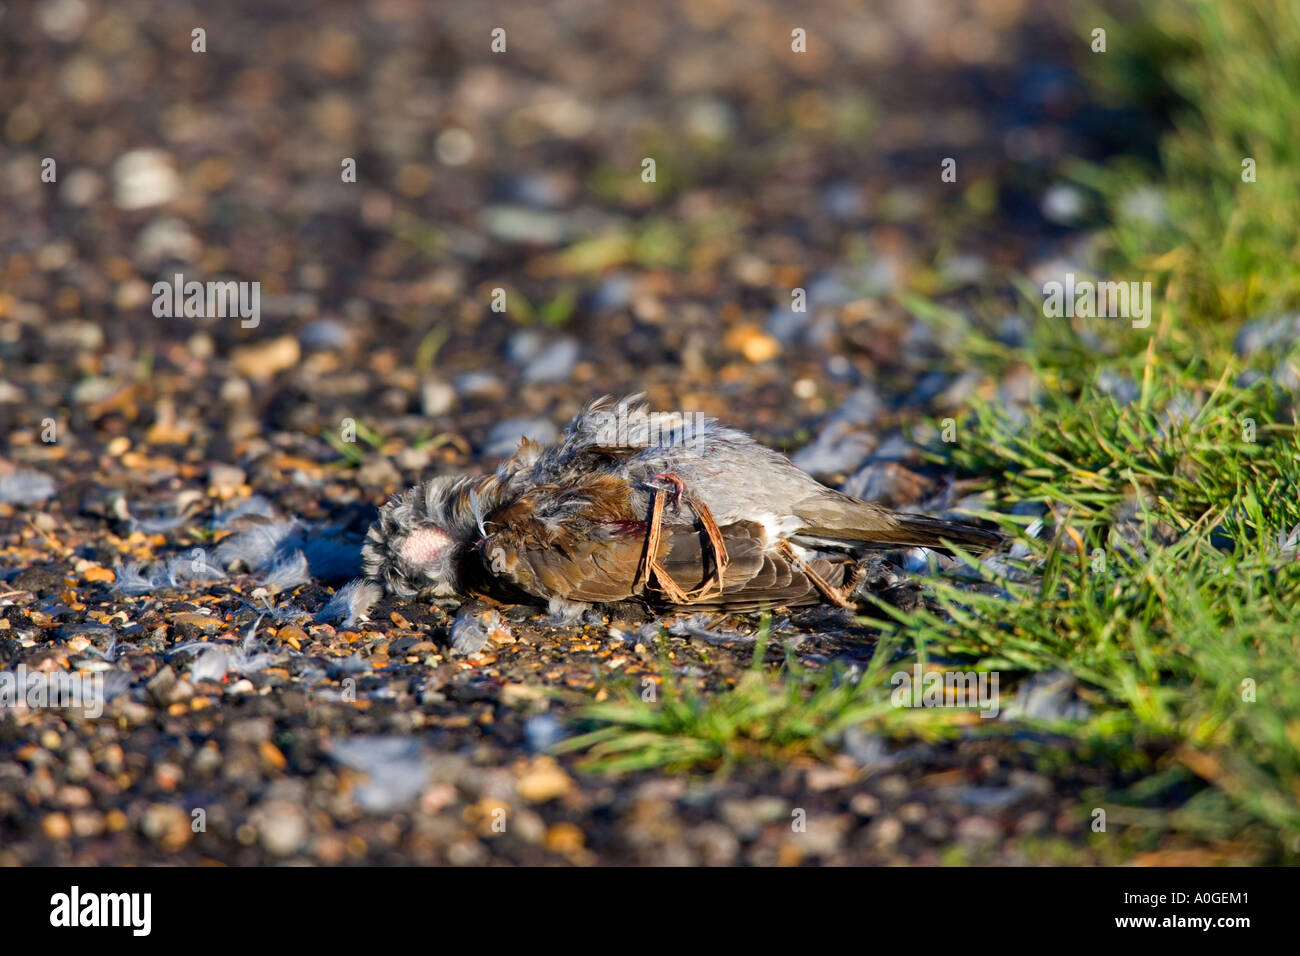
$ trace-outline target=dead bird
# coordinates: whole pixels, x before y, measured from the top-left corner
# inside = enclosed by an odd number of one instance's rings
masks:
[[[442,476],[415,486],[385,504],[361,551],[366,577],[398,597],[434,599],[485,596],[508,601],[547,601],[553,610],[638,599],[659,607],[691,607],[737,611],[828,602],[846,607],[865,573],[864,558],[873,551],[917,546],[951,553],[952,546],[979,554],[997,547],[1004,535],[972,524],[896,512],[830,489],[748,435],[703,416],[651,413],[638,395],[614,402],[609,396],[588,404],[573,420],[562,438],[548,448],[523,438],[515,455],[488,476]]]

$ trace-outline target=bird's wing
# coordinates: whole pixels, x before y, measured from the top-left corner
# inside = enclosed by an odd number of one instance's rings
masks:
[[[732,611],[760,610],[764,607],[795,606],[819,604],[823,597],[810,579],[781,551],[768,547],[767,533],[761,524],[753,522],[738,522],[721,527],[730,562],[723,576],[723,594],[713,593],[689,606]],[[702,533],[678,533],[672,536],[673,551],[661,563],[682,589],[699,587],[704,577],[701,551]],[[808,565],[833,587],[839,587],[849,566],[849,562],[833,562],[823,558],[811,558]]]
[[[764,527],[757,522],[739,521],[719,528],[730,559],[723,578],[723,590],[720,595],[715,592],[687,606],[735,611],[757,610],[765,607],[815,604],[823,600],[820,593],[801,568],[795,566],[786,554],[773,548]],[[683,591],[698,589],[712,568],[707,536],[699,529],[675,526],[665,528],[665,537],[669,543],[668,553],[661,556],[660,563]],[[844,580],[847,563],[812,557],[807,564],[833,586],[839,586]]]
[[[659,593],[638,576],[649,530],[647,521],[631,509],[627,482],[610,475],[587,475],[570,485],[547,485],[533,489],[487,518],[491,532],[476,546],[485,570],[496,583],[542,599],[608,603],[639,597],[654,599]],[[738,610],[817,603],[821,597],[812,583],[784,554],[771,548],[764,526],[756,522],[739,521],[720,528],[729,559],[722,593],[694,603],[690,606]],[[713,567],[708,537],[685,512],[664,520],[658,553],[658,563],[682,590],[691,591],[703,584]],[[814,570],[835,586],[843,578],[843,565],[815,558],[810,563]]]
[[[476,546],[486,571],[498,582],[543,599],[559,598],[586,602],[615,602],[634,596],[637,572],[647,536],[647,524],[630,510],[626,482],[612,476],[592,474],[568,486],[548,485],[535,488],[489,517],[488,525],[495,530]]]

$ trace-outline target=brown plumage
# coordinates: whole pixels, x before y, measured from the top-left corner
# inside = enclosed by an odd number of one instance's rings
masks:
[[[628,399],[616,406],[604,399],[585,408],[559,443],[547,449],[528,441],[491,476],[432,478],[385,505],[362,550],[367,576],[401,597],[461,597],[487,594],[505,600],[543,600],[560,609],[637,599],[660,605],[742,610],[848,600],[862,556],[868,551],[908,546],[986,550],[1001,541],[1000,534],[967,524],[893,512],[829,489],[742,433],[703,419],[694,433],[627,434],[622,443],[609,443],[602,415],[645,415],[644,407]]]

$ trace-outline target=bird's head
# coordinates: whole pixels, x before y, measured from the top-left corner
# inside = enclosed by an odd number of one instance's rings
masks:
[[[482,536],[482,503],[475,487],[483,480],[465,476],[443,476],[417,485],[391,500],[380,509],[379,518],[369,530],[362,550],[363,564],[366,578],[384,586],[389,593],[405,599],[420,597],[434,599],[460,596],[459,566],[466,553]]]

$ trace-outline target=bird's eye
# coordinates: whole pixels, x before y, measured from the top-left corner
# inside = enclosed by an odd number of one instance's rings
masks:
[[[424,527],[416,530],[407,535],[400,544],[398,553],[403,562],[412,568],[425,569],[437,563],[452,539],[437,527]]]

